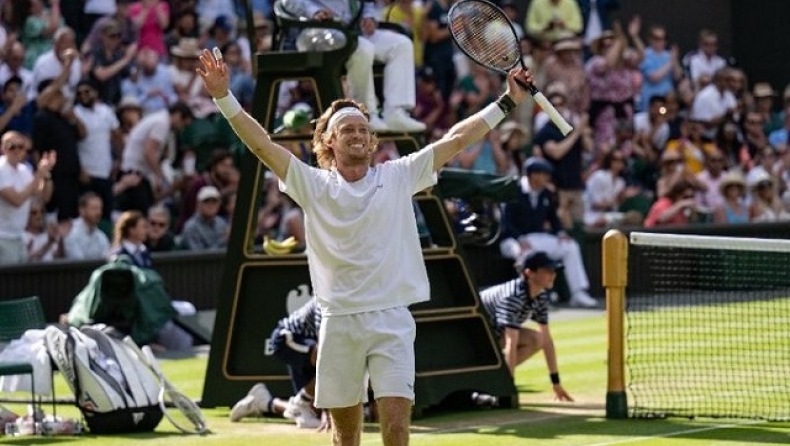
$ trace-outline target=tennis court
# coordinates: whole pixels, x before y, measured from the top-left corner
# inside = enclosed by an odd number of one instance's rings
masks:
[[[576,403],[557,403],[553,401],[545,365],[541,356],[534,358],[517,369],[516,379],[522,406],[517,410],[477,410],[433,414],[414,422],[411,444],[439,446],[462,445],[478,446],[545,445],[616,445],[620,444],[657,445],[706,445],[787,444],[790,440],[790,424],[748,420],[690,420],[686,418],[605,420],[606,364],[606,317],[602,311],[578,310],[561,310],[551,313],[552,329],[558,352],[563,383],[575,399]],[[24,445],[67,444],[90,444],[116,446],[159,445],[231,445],[322,446],[330,444],[329,435],[296,429],[286,420],[273,418],[249,419],[233,424],[228,421],[228,408],[206,409],[212,434],[199,438],[181,435],[164,420],[153,434],[114,436],[50,437],[0,437],[0,443]],[[186,394],[198,398],[201,394],[207,357],[199,356],[192,358],[162,361],[165,372]],[[376,426],[370,425],[363,436],[362,445],[381,445]],[[58,408],[59,415],[76,416],[77,410],[61,404]],[[58,395],[68,395],[65,385],[58,377]],[[675,347],[669,343],[665,347],[668,355]],[[17,410],[23,410],[22,405],[8,405]],[[660,310],[667,313],[678,310]]]

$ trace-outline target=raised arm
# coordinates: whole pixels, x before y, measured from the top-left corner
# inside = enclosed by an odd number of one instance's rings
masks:
[[[506,116],[512,110],[527,97],[528,92],[516,83],[517,78],[526,84],[531,84],[533,80],[531,73],[521,68],[514,68],[507,75],[507,90],[497,101],[487,106],[478,112],[457,123],[438,141],[431,145],[434,152],[434,169],[437,170],[452,158],[460,151],[483,138],[491,129],[496,127]]]
[[[210,51],[204,50],[199,58],[203,68],[197,68],[196,70],[203,80],[206,90],[214,100],[220,111],[228,121],[235,132],[253,154],[270,169],[278,177],[284,181],[292,155],[287,149],[273,142],[267,132],[254,118],[244,111],[239,103],[229,90],[229,70],[223,61],[215,59]]]

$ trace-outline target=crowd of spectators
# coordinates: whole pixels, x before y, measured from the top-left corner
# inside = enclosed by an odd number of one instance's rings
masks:
[[[54,0],[0,0],[0,149],[0,263],[100,258],[113,251],[113,224],[122,213],[133,210],[144,215],[147,251],[225,248],[239,179],[238,159],[231,142],[200,148],[184,134],[202,134],[199,128],[216,127],[221,119],[195,72],[200,50],[219,46],[231,71],[231,90],[247,109],[252,106],[254,87],[251,53],[272,50],[272,1],[253,0],[255,42],[248,41],[242,3],[229,0],[91,0],[77,3]],[[522,166],[529,157],[544,158],[553,167],[549,188],[557,202],[557,213],[564,229],[599,228],[622,224],[664,225],[697,222],[739,223],[788,219],[790,89],[779,94],[766,82],[750,83],[745,72],[718,52],[716,31],[701,30],[697,49],[670,45],[671,29],[638,16],[614,21],[618,0],[531,0],[523,18],[515,0],[497,1],[515,22],[526,64],[533,72],[537,85],[575,128],[565,137],[530,100],[486,138],[455,157],[452,166],[497,175],[524,175]],[[400,24],[413,43],[416,101],[410,116],[425,125],[427,141],[441,135],[455,122],[483,108],[503,91],[502,77],[470,62],[452,43],[446,15],[454,0],[377,0],[379,20]],[[302,236],[299,210],[278,192],[274,179],[264,179],[255,237]],[[306,81],[283,82],[277,106],[287,131],[309,133],[309,120],[316,115],[314,87]],[[308,145],[294,142],[292,150],[301,158],[310,157]],[[379,160],[392,156],[392,147],[383,143]]]

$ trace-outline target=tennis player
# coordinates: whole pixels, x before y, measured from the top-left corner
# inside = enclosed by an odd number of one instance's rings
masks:
[[[548,324],[549,297],[547,290],[553,288],[557,268],[562,265],[558,262],[553,260],[543,251],[532,251],[525,257],[521,266],[522,274],[517,278],[481,291],[480,296],[484,307],[489,316],[491,325],[500,340],[504,358],[513,376],[516,367],[539,351],[543,350],[556,399],[562,401],[574,401],[561,385],[553,339]],[[538,330],[522,326],[530,318],[538,324]]]
[[[377,137],[370,132],[368,111],[363,105],[351,100],[337,100],[319,117],[313,137],[313,149],[320,167],[312,167],[302,162],[289,151],[273,141],[263,127],[244,110],[228,89],[229,68],[205,49],[200,57],[201,66],[197,71],[220,111],[250,151],[280,179],[280,188],[303,209],[305,217],[306,251],[313,289],[322,314],[317,361],[315,407],[330,409],[334,445],[358,445],[361,439],[363,404],[367,399],[366,380],[368,376],[375,396],[384,446],[408,445],[410,416],[414,398],[415,361],[414,356],[415,322],[407,306],[430,299],[429,284],[411,202],[414,194],[437,183],[435,172],[460,151],[481,139],[526,97],[527,93],[515,80],[531,84],[533,75],[521,68],[512,69],[507,76],[507,91],[494,102],[451,128],[441,139],[410,155],[371,167],[372,157],[377,148]]]

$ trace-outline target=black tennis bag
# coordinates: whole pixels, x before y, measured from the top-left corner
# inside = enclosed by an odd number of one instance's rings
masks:
[[[80,410],[91,434],[126,433],[153,431],[164,416],[157,400],[160,385],[156,376],[137,356],[134,350],[119,339],[102,331],[105,326],[84,326],[79,329],[71,326],[67,331],[51,325],[45,331],[45,346],[53,362],[63,375],[74,394],[76,405]]]

